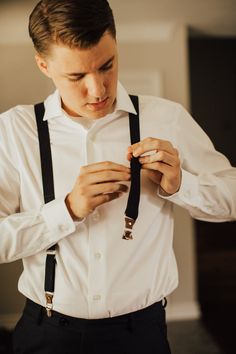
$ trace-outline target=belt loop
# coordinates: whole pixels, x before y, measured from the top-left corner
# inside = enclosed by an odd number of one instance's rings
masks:
[[[167,300],[165,296],[162,300],[162,307],[165,308],[166,308],[167,304]]]

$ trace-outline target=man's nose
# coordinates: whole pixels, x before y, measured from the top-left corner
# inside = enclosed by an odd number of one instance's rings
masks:
[[[105,90],[104,79],[102,75],[96,74],[97,75],[90,76],[87,81],[87,87],[88,95],[95,98],[104,98],[105,92]]]

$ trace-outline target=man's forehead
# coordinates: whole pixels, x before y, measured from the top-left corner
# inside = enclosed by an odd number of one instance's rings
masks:
[[[52,44],[50,50],[49,61],[57,63],[61,65],[62,69],[70,66],[75,67],[70,69],[70,71],[78,70],[78,68],[84,72],[97,69],[103,65],[108,61],[112,59],[113,60],[117,53],[117,49],[116,42],[111,35],[103,36],[99,42],[99,43],[89,48],[69,47],[62,43]]]

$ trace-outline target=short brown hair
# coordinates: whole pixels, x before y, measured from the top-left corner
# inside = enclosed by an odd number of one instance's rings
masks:
[[[107,31],[115,38],[116,36],[116,29],[113,14],[108,2],[105,0],[41,0],[32,11],[29,20],[29,34],[38,53],[45,55],[49,54],[50,45],[54,43],[62,43],[70,47],[88,48],[98,43],[103,34]]]

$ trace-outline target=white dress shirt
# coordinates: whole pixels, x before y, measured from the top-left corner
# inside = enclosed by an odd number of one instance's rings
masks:
[[[149,136],[171,141],[180,153],[182,168],[182,183],[179,192],[168,198],[161,197],[158,192],[158,186],[151,182],[143,170],[141,177],[141,193],[139,215],[134,227],[134,240],[122,240],[124,225],[124,215],[128,194],[99,207],[83,221],[77,223],[72,220],[64,202],[66,196],[71,190],[79,173],[81,166],[101,161],[112,161],[129,166],[126,156],[126,151],[130,143],[128,112],[136,113],[128,94],[119,83],[116,106],[113,113],[95,121],[89,126],[69,118],[61,108],[61,101],[57,91],[46,99],[45,104],[46,109],[44,119],[48,121],[49,127],[53,162],[55,193],[56,199],[44,206],[38,139],[33,105],[17,106],[0,115],[0,262],[10,262],[23,258],[24,269],[19,280],[19,291],[37,303],[45,305],[44,289],[45,249],[58,242],[55,284],[54,309],[68,315],[84,318],[102,318],[119,315],[144,308],[170,294],[178,285],[178,273],[172,246],[173,236],[173,217],[172,208],[173,202],[187,209],[193,217],[208,221],[228,221],[236,219],[236,170],[223,155],[216,151],[208,137],[181,105],[159,98],[147,96],[140,96],[140,120],[141,140]]]

